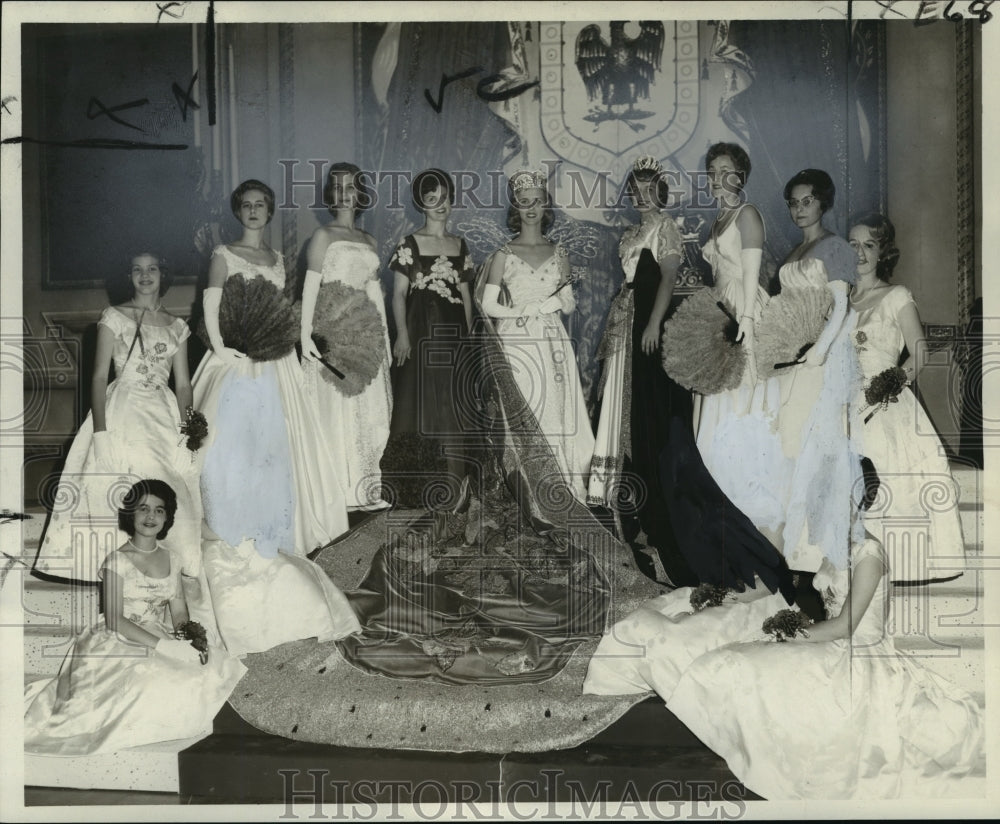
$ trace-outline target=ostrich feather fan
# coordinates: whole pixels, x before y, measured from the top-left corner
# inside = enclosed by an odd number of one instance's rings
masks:
[[[663,349],[663,366],[667,374],[681,386],[706,395],[716,394],[739,386],[746,364],[746,351],[735,340],[738,330],[738,323],[732,306],[724,304],[716,293],[708,288],[704,288],[687,297],[664,326]]]

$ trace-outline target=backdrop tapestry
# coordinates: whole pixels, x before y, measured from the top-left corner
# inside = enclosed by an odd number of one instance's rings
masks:
[[[881,21],[818,22],[733,21],[729,28],[728,42],[739,46],[753,73],[754,81],[734,97],[724,117],[739,134],[753,161],[753,171],[746,190],[750,200],[761,210],[767,227],[769,249],[779,263],[797,241],[798,230],[790,220],[782,196],[783,184],[799,169],[811,167],[827,170],[837,187],[836,203],[826,219],[828,227],[845,237],[850,217],[864,211],[886,210],[885,27]]]
[[[652,153],[673,173],[671,213],[682,228],[686,254],[674,299],[694,290],[708,275],[699,255],[715,211],[702,173],[707,146],[722,139],[742,143],[755,164],[746,192],[764,215],[767,232],[763,278],[769,280],[793,244],[794,231],[782,199],[783,183],[802,167],[825,168],[839,189],[829,226],[843,235],[850,213],[885,206],[885,24],[879,21],[605,21],[356,25],[357,136],[365,169],[412,173],[432,165],[469,175],[458,183],[480,200],[460,196],[452,227],[466,237],[477,263],[506,240],[504,174],[528,166],[548,168],[558,212],[551,237],[566,246],[582,280],[577,286],[578,309],[571,326],[586,396],[592,402],[599,365],[594,357],[611,301],[623,278],[616,250],[621,226],[638,218],[621,200],[621,189],[633,159]],[[379,188],[380,204],[397,205],[368,212],[364,217],[386,260],[397,242],[419,223],[405,184],[385,179]],[[622,77],[609,75],[613,48],[625,49],[630,67]]]

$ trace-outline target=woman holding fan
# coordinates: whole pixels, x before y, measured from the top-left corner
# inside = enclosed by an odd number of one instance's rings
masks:
[[[389,376],[389,341],[386,327],[384,299],[379,278],[379,261],[373,237],[353,226],[360,210],[371,204],[364,201],[371,196],[362,189],[360,168],[346,162],[331,165],[324,190],[324,199],[336,220],[317,229],[309,243],[306,275],[303,289],[300,338],[306,387],[318,404],[320,422],[326,430],[338,474],[345,489],[347,508],[383,508],[379,463],[389,436],[392,398]],[[329,352],[349,346],[350,360],[330,354],[328,361],[317,345],[317,339]]]
[[[761,319],[756,346],[761,367],[778,372],[781,383],[781,408],[777,426],[785,456],[791,463],[781,543],[783,554],[792,569],[815,573],[825,557],[841,570],[847,563],[852,531],[856,540],[863,538],[863,530],[851,511],[852,491],[861,474],[860,460],[850,447],[846,422],[848,406],[860,385],[860,372],[850,336],[856,317],[848,305],[848,293],[857,276],[856,255],[846,241],[825,228],[821,218],[834,205],[835,187],[827,172],[806,168],[787,181],[784,192],[791,218],[802,231],[802,239],[780,267],[781,294],[772,299]]]
[[[286,295],[283,258],[266,244],[263,234],[274,213],[274,192],[263,182],[248,179],[232,193],[231,208],[244,229],[238,242],[215,249],[204,294],[205,328],[211,347],[194,376],[194,404],[207,418],[210,430],[201,482],[205,520],[203,548],[207,574],[222,638],[232,654],[261,651],[287,641],[314,636],[333,638],[356,630],[358,624],[345,598],[305,555],[347,530],[345,497],[316,408],[304,395],[302,371],[293,347],[300,333]]]
[[[619,249],[626,280],[613,304],[599,353],[604,357],[603,398],[589,485],[589,503],[613,507],[621,500],[619,473],[636,477],[641,487],[634,493],[634,512],[622,515],[625,538],[633,539],[640,526],[650,546],[656,549],[668,576],[676,586],[700,582],[737,587],[754,586],[756,574],[772,592],[779,585],[791,592],[791,577],[778,552],[721,490],[704,465],[694,440],[691,394],[669,377],[662,368],[661,328],[668,311],[682,252],[680,233],[671,217],[661,213],[670,191],[661,166],[654,157],[639,158],[628,178],[627,187],[641,221],[625,230]]]
[[[754,347],[754,333],[768,296],[759,281],[765,234],[762,218],[756,207],[746,200],[744,188],[751,172],[750,157],[740,145],[720,142],[710,147],[705,160],[712,194],[718,202],[718,212],[702,254],[711,266],[714,282],[710,295],[718,303],[706,307],[716,320],[722,311],[729,314],[733,344],[723,349],[733,370],[723,389],[713,386],[697,390],[703,393],[696,416],[697,445],[706,466],[724,493],[771,539],[781,532],[784,494],[774,488],[787,472],[778,442],[772,433],[779,406],[778,381],[759,381]],[[684,340],[668,335],[674,352],[665,352],[665,359],[725,361],[718,351],[700,356],[684,354]],[[716,338],[705,329],[696,334],[706,347]]]

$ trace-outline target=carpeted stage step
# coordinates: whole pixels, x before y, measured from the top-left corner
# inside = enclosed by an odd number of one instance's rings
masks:
[[[284,803],[294,789],[298,803],[312,804],[317,798],[331,810],[336,803],[419,803],[425,805],[471,801],[481,804],[535,801],[541,803],[602,799],[610,801],[659,799],[662,803],[682,799],[757,799],[731,775],[724,761],[702,745],[654,696],[634,706],[616,723],[580,747],[543,753],[490,754],[344,748],[291,740],[258,732],[227,706],[217,715],[214,734],[178,754],[180,794],[188,803]]]

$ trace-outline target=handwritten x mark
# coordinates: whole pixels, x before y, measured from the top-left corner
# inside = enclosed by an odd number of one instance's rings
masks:
[[[182,120],[186,121],[186,117],[189,106],[194,109],[200,109],[199,105],[191,96],[192,89],[199,73],[195,72],[188,87],[186,93],[175,81],[172,85],[172,89],[177,103],[181,110]]]
[[[166,14],[170,17],[177,19],[181,18],[184,13],[184,8],[189,2],[167,2],[165,3],[158,3],[156,4],[159,11],[157,18],[157,23],[159,23],[162,16]],[[175,13],[170,10],[174,8],[180,8],[180,13]]]
[[[145,98],[116,106],[108,108],[100,101],[95,97],[91,97],[88,104],[87,117],[92,120],[97,118],[98,116],[105,115],[114,121],[125,126],[140,131],[144,131],[141,128],[125,121],[113,114],[116,112],[146,105],[150,102]]]

